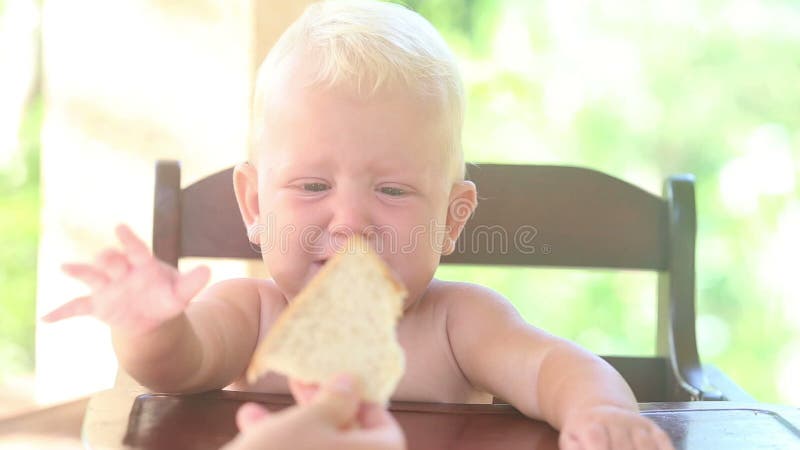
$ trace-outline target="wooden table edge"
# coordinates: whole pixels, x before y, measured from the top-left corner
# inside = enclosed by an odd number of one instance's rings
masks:
[[[116,388],[97,393],[89,400],[81,429],[81,439],[85,448],[96,449],[116,449],[129,447],[122,445],[127,429],[131,409],[137,397],[143,394],[158,396],[174,396],[166,394],[149,393],[143,388]],[[639,403],[640,411],[645,416],[663,413],[686,411],[706,411],[745,410],[781,416],[800,429],[800,409],[788,406],[751,402],[738,402],[716,401],[714,402],[687,402]],[[509,405],[487,404],[448,404],[413,402],[392,402],[389,410],[408,412],[475,414],[522,414]],[[257,401],[275,404],[291,404],[291,398],[286,395],[265,394],[230,391],[217,391],[200,395],[208,395],[212,398]]]

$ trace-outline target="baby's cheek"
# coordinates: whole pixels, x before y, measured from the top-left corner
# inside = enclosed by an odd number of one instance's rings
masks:
[[[303,246],[304,242],[313,241],[319,234],[320,227],[314,224],[309,218],[307,213],[293,208],[279,207],[282,205],[273,205],[277,208],[271,210],[265,214],[262,223],[264,226],[264,231],[270,245],[270,249],[278,249],[284,253],[291,252],[295,249]]]
[[[438,258],[434,255],[428,252],[424,252],[417,249],[417,253],[411,253],[397,256],[390,264],[398,277],[402,281],[409,293],[409,295],[406,300],[406,306],[416,301],[419,297],[425,291],[431,280],[435,272],[438,265]]]

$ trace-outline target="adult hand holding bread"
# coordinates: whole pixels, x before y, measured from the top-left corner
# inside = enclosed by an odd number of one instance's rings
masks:
[[[377,405],[364,405],[360,400],[358,385],[352,376],[338,375],[323,383],[315,396],[305,405],[291,407],[273,414],[255,403],[248,403],[239,408],[236,419],[240,434],[226,446],[223,450],[280,449],[325,449],[358,450],[397,450],[405,448],[405,439],[397,423],[385,409]]]

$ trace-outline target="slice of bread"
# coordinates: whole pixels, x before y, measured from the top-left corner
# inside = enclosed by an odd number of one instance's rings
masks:
[[[349,239],[344,249],[331,258],[300,293],[293,299],[256,350],[246,374],[251,383],[262,374],[271,370],[307,383],[322,383],[338,373],[351,373],[360,379],[363,398],[367,401],[385,404],[392,394],[404,371],[404,354],[396,336],[396,324],[402,313],[403,300],[407,293],[403,285],[392,276],[388,267],[363,238],[356,236]]]

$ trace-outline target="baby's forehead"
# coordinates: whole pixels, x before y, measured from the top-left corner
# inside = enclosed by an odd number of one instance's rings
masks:
[[[257,137],[251,152],[251,159],[274,158],[284,159],[288,157],[305,162],[312,156],[323,156],[340,151],[332,142],[344,135],[364,141],[359,147],[363,152],[375,153],[389,162],[396,160],[395,156],[413,156],[440,169],[437,174],[440,178],[449,171],[445,166],[451,166],[456,155],[452,148],[460,143],[453,142],[460,130],[455,130],[448,108],[438,99],[423,95],[398,81],[384,84],[380,89],[373,92],[360,91],[351,84],[328,85],[313,84],[314,74],[300,62],[288,62],[280,74],[276,74],[261,93],[264,97],[255,114],[259,120],[252,128]]]
[[[294,176],[306,176],[310,174],[329,175],[343,174],[348,176],[374,178],[390,177],[394,179],[413,180],[420,180],[424,178],[437,179],[447,178],[443,151],[438,155],[432,152],[393,152],[373,147],[360,148],[346,154],[332,147],[322,145],[318,147],[285,145],[281,147],[264,146],[259,155],[259,166],[275,175]]]
[[[432,174],[439,175],[442,171],[438,164],[432,164],[418,158],[411,154],[397,154],[388,157],[377,152],[371,154],[369,149],[364,150],[357,158],[342,156],[339,152],[323,149],[314,153],[295,148],[283,148],[279,149],[266,150],[261,154],[266,157],[264,167],[269,167],[272,171],[285,173],[306,172],[329,172],[333,170],[350,168],[361,170],[364,174],[377,175],[404,175],[410,178],[417,175]]]
[[[264,106],[261,125],[269,137],[289,137],[296,141],[323,139],[329,141],[346,140],[379,148],[401,145],[394,150],[401,152],[412,151],[415,147],[432,145],[441,146],[451,139],[452,132],[444,110],[429,102],[411,97],[401,90],[385,90],[368,97],[358,95],[349,90],[337,88],[300,87],[290,86],[272,96]]]

